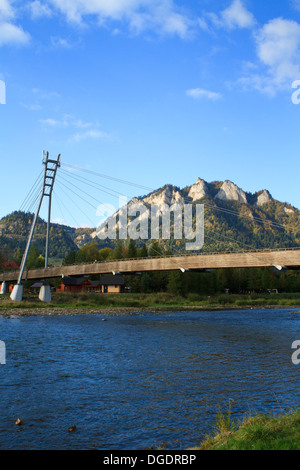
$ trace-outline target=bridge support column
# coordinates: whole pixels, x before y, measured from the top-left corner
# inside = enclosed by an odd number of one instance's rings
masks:
[[[0,296],[1,295],[7,294],[6,293],[6,283],[4,280],[1,286]]]
[[[49,285],[45,285],[40,288],[39,299],[43,302],[51,302],[52,298],[51,297],[51,289]]]
[[[16,284],[18,285],[15,285],[12,292],[10,297],[12,301],[16,301],[18,302],[22,301],[23,297],[23,286],[20,284]]]

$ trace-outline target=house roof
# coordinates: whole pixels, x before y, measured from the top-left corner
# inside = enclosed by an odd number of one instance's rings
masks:
[[[43,283],[39,282],[36,282],[38,283],[34,283],[32,286],[31,284],[31,288],[39,288],[43,286]]]
[[[83,283],[87,281],[88,285],[89,285],[93,287],[98,287],[102,285],[118,285],[122,286],[125,284],[124,277],[119,275],[115,276],[109,275],[111,276],[100,276],[100,280],[98,281],[90,281],[86,278],[82,277],[78,278],[67,276],[66,275],[63,279],[62,277],[62,283],[66,286],[82,286]]]
[[[80,286],[88,279],[84,278],[78,278],[67,276],[66,276],[62,278],[62,283],[66,286]]]
[[[93,287],[99,287],[101,285],[100,281],[89,281],[89,284]]]
[[[118,285],[123,286],[125,282],[124,279],[124,277],[119,275],[114,276],[110,275],[111,276],[100,276],[100,284],[103,285]]]
[[[37,282],[35,283],[32,285],[31,284],[31,288],[40,288],[46,284],[42,282]],[[50,284],[49,283],[50,287],[54,287],[52,286],[54,285]]]

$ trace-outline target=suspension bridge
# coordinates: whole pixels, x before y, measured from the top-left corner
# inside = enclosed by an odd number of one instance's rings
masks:
[[[41,301],[47,302],[51,301],[51,294],[50,287],[47,283],[47,279],[69,276],[81,276],[109,274],[136,274],[145,272],[158,271],[205,272],[212,269],[231,268],[251,268],[266,267],[275,268],[278,272],[288,269],[300,269],[300,247],[291,248],[260,250],[256,250],[244,243],[238,242],[242,247],[242,251],[215,253],[194,253],[186,255],[178,254],[171,256],[159,256],[144,258],[127,259],[88,263],[84,263],[68,266],[49,266],[49,244],[53,191],[55,183],[60,186],[64,194],[70,198],[70,192],[97,210],[95,203],[100,204],[99,200],[81,188],[81,194],[75,182],[80,182],[88,187],[119,198],[121,193],[95,181],[72,172],[79,169],[71,165],[65,164],[69,171],[61,167],[61,159],[59,154],[56,160],[50,159],[48,152],[44,152],[44,168],[26,198],[21,208],[29,213],[34,208],[34,218],[28,238],[26,247],[19,270],[0,273],[1,294],[6,293],[7,283],[16,283],[10,298],[14,301],[21,301],[23,297],[23,282],[27,280],[41,280],[45,281],[41,289],[39,297]],[[48,198],[48,214],[46,235],[45,262],[45,268],[26,270],[26,262],[40,211],[45,198]],[[151,191],[154,189],[91,171],[85,169],[86,173],[97,175],[121,184],[129,184],[140,189]],[[249,215],[250,220],[276,228],[285,228],[281,224]],[[224,207],[224,212],[243,217],[248,217]],[[225,237],[228,244],[237,241],[230,237]],[[58,199],[58,205],[62,210],[63,202]],[[82,213],[87,215],[81,208],[77,206]],[[216,210],[223,210],[217,206]]]

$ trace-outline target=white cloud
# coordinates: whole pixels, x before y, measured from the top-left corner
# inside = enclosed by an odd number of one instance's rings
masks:
[[[107,139],[111,137],[110,134],[100,129],[98,123],[86,122],[81,119],[76,118],[72,115],[66,114],[60,119],[49,118],[45,119],[40,119],[39,122],[45,129],[68,129],[72,130],[76,129],[78,131],[69,138],[69,142],[79,142],[83,140],[90,139]]]
[[[42,109],[41,105],[37,104],[32,104],[20,103],[23,107],[31,111],[38,111]]]
[[[300,76],[300,24],[295,21],[281,18],[277,18],[270,21],[257,31],[255,36],[258,58],[263,69],[260,73],[250,74],[238,81],[247,88],[254,88],[264,93],[271,95],[275,95],[278,90],[290,89],[292,81]]]
[[[206,20],[207,19],[202,18],[198,18],[198,25],[203,31],[210,32],[211,30]]]
[[[29,4],[28,7],[30,11],[32,19],[39,19],[43,17],[51,17],[53,13],[52,12],[52,11],[47,4],[43,3],[42,4],[39,0],[35,0]]]
[[[25,32],[22,28],[11,23],[5,22],[4,23],[0,23],[0,46],[7,44],[26,44],[29,42],[30,38],[29,34]]]
[[[300,25],[296,22],[292,20],[286,20],[282,18],[278,18],[273,20],[272,20],[261,29],[256,36],[258,56],[262,63],[269,67],[270,73],[277,78],[279,82],[288,78],[292,78],[299,73],[300,45]]]
[[[221,98],[222,96],[220,93],[214,92],[207,90],[199,88],[194,88],[196,89],[191,89],[186,91],[186,94],[190,97],[196,99],[202,99],[204,98],[213,101],[215,101]]]
[[[42,119],[38,121],[44,126],[49,127],[60,127],[61,125],[61,121],[56,120],[52,118],[48,118],[46,119]]]
[[[59,120],[51,118],[40,120],[40,124],[41,123],[46,126],[53,127],[58,127],[65,128],[69,127],[74,128],[84,129],[88,128],[92,126],[92,123],[85,122],[80,119],[78,119],[71,115],[67,114],[65,114],[62,119]]]
[[[66,49],[70,49],[73,47],[71,43],[66,39],[58,37],[51,37],[51,42],[54,47]]]
[[[51,92],[38,89],[39,88],[34,88],[32,91],[33,94],[38,95],[36,96],[40,99],[47,100],[60,97],[59,93],[55,92]]]
[[[0,0],[0,23],[8,20],[13,18],[14,16],[14,11],[9,1],[7,0]]]
[[[255,19],[252,13],[247,10],[243,4],[241,0],[234,0],[232,4],[228,8],[221,12],[221,19],[223,23],[226,27],[230,29],[239,28],[249,28],[253,27],[255,23]]]
[[[257,23],[252,13],[246,8],[241,0],[233,0],[230,6],[222,11],[218,14],[212,12],[208,12],[203,15],[209,20],[212,25],[218,28],[223,28],[231,30],[234,29],[249,29],[253,27]],[[205,18],[199,18],[199,24],[200,28],[207,31],[211,31]]]
[[[106,139],[110,138],[110,135],[107,133],[106,132],[95,129],[91,129],[85,132],[79,133],[78,133],[72,136],[70,140],[72,142],[79,142],[83,140],[90,139]]]
[[[300,0],[291,0],[292,5],[293,5],[296,10],[300,11]]]
[[[147,30],[155,30],[161,33],[166,34],[177,35],[181,37],[186,37],[190,31],[191,22],[188,17],[180,13],[172,0],[48,0],[50,3],[65,15],[68,21],[80,24],[88,20],[88,17],[96,16],[99,24],[102,25],[110,21],[126,22],[132,31],[138,33]]]
[[[16,25],[12,22],[15,17],[15,11],[12,5],[13,2],[8,0],[0,0],[0,46],[8,44],[25,44],[29,42],[30,38],[29,34],[25,32],[21,27]]]

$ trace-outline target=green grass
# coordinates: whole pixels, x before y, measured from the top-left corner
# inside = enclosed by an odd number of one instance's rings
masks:
[[[224,415],[220,414],[216,424],[216,433],[212,436],[207,436],[200,446],[190,450],[300,450],[300,410],[276,416],[260,415],[245,418],[242,422],[236,424],[232,422],[230,414]]]
[[[138,308],[174,309],[187,308],[195,309],[200,308],[204,309],[233,308],[242,308],[251,307],[255,308],[264,307],[300,307],[300,294],[286,294],[270,295],[264,294],[260,295],[256,294],[250,295],[223,295],[207,296],[191,293],[184,296],[168,293],[134,294],[108,294],[104,295],[89,293],[64,293],[66,294],[53,293],[51,307],[67,308],[83,308],[83,309],[103,307]],[[16,308],[45,308],[50,306],[39,301],[37,294],[33,294],[25,293],[23,302],[17,303],[11,301],[8,294],[0,297],[0,310]]]

